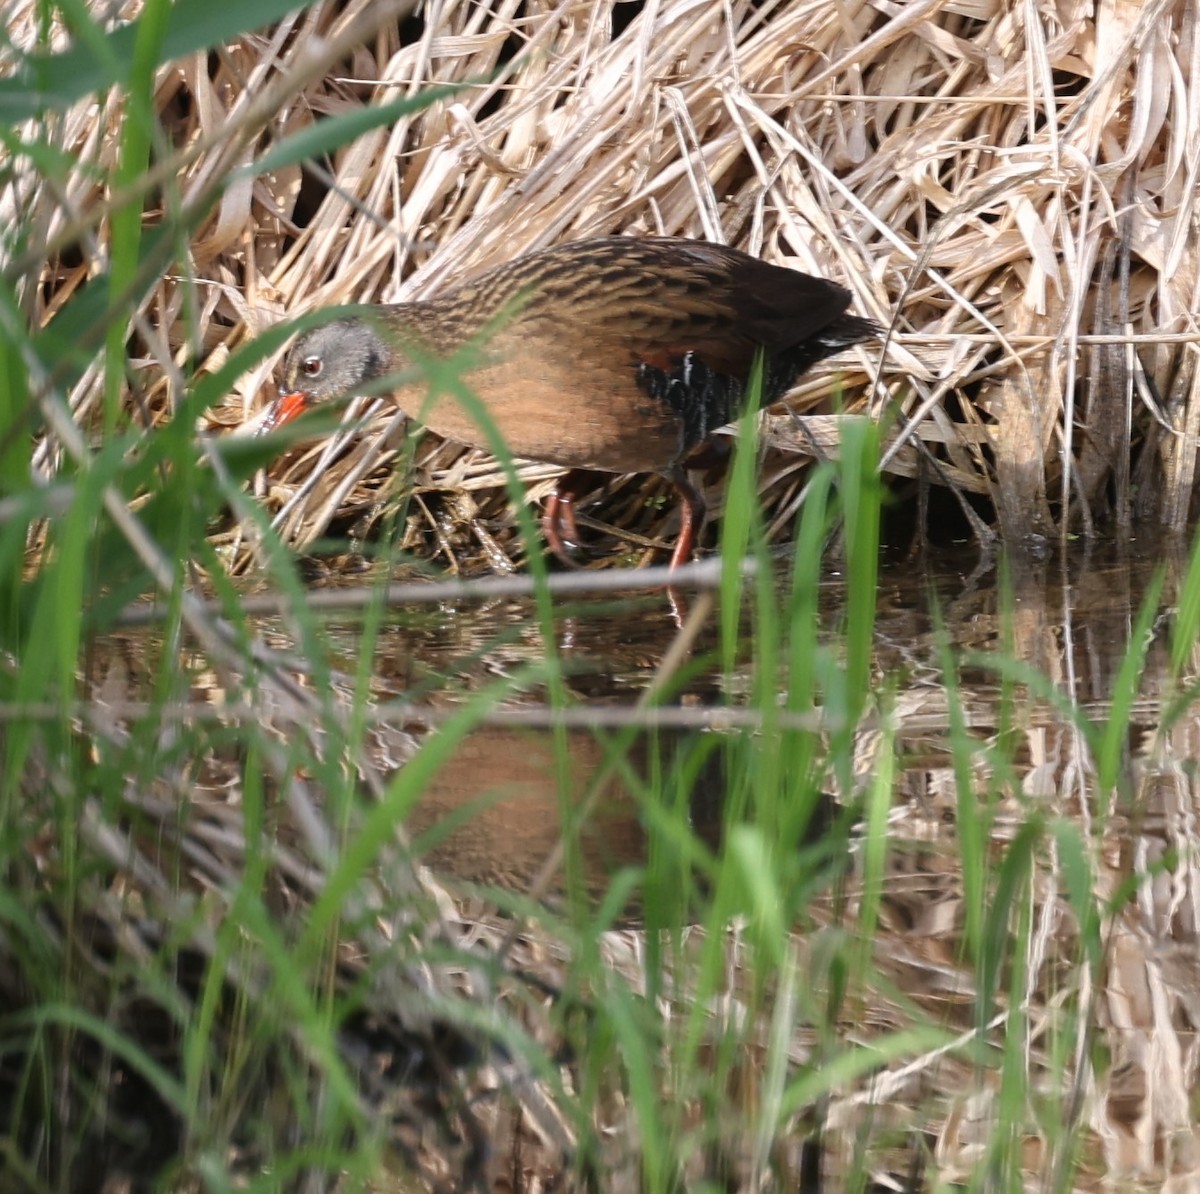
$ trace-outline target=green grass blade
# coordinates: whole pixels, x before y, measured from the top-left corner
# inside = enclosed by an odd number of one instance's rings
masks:
[[[0,80],[0,120],[10,123],[36,116],[43,111],[60,111],[86,96],[126,82],[125,67],[134,57],[143,19],[156,23],[157,12],[102,35],[78,36],[85,24],[76,24],[77,44],[59,54],[39,53],[25,56],[12,76]],[[173,0],[159,41],[158,61],[167,61],[224,44],[243,34],[281,20],[296,8],[295,0]]]

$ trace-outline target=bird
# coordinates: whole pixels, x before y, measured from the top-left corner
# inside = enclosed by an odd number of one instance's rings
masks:
[[[763,406],[775,402],[816,362],[880,333],[879,324],[848,312],[852,293],[828,279],[772,264],[727,246],[685,238],[612,236],[570,242],[519,256],[429,300],[370,307],[365,315],[336,318],[300,334],[285,357],[284,384],[263,420],[262,433],[281,427],[317,403],[381,391],[438,436],[474,447],[493,446],[469,407],[450,392],[431,392],[421,364],[459,358],[467,362],[461,379],[482,404],[512,455],[570,469],[545,504],[541,526],[549,548],[568,564],[579,541],[573,505],[595,474],[662,474],[681,499],[680,528],[670,562],[672,569],[689,560],[706,511],[703,496],[687,476],[689,465],[703,465],[714,432],[736,420],[744,406],[748,376],[761,349]]]

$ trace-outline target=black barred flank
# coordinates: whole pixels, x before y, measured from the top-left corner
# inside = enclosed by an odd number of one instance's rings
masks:
[[[732,422],[740,410],[744,387],[740,379],[721,374],[710,368],[693,351],[687,351],[667,371],[642,362],[637,371],[639,385],[648,396],[664,402],[681,422],[681,454],[686,454],[705,440],[713,431]]]
[[[725,374],[709,367],[696,351],[688,351],[671,360],[670,368],[665,369],[643,362],[637,366],[638,384],[648,396],[664,402],[681,423],[681,447],[684,454],[691,451],[718,429],[734,421],[742,411],[746,379]],[[852,315],[841,315],[820,332],[765,361],[761,404],[768,406],[782,398],[795,381],[816,363],[854,344],[880,334],[881,330],[873,321]]]

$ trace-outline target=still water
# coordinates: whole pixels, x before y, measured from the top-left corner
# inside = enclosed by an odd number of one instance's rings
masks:
[[[350,735],[362,787],[380,793],[474,701],[481,711],[422,782],[396,833],[461,908],[507,907],[512,892],[558,908],[566,898],[601,901],[614,876],[641,867],[654,850],[652,801],[666,792],[685,803],[690,831],[715,855],[723,847],[734,742],[766,754],[798,734],[820,743],[841,732],[853,735],[851,774],[822,774],[794,843],[805,850],[882,775],[888,775],[885,870],[871,952],[875,978],[863,1016],[874,1028],[902,1028],[916,1009],[965,1039],[975,1030],[977,970],[964,959],[965,878],[959,834],[965,798],[985,809],[986,857],[997,865],[1031,823],[1049,827],[1022,905],[1029,927],[1021,1007],[1033,1080],[1084,1089],[1092,1143],[1083,1170],[1101,1186],[1116,1173],[1149,1190],[1200,1171],[1200,1143],[1192,1117],[1200,1052],[1200,873],[1196,868],[1198,721],[1191,692],[1200,661],[1192,651],[1172,664],[1172,631],[1188,568],[1182,553],[1084,550],[1008,573],[975,557],[888,565],[880,573],[870,667],[871,699],[855,724],[839,727],[826,709],[796,708],[766,727],[750,701],[765,663],[750,644],[730,654],[695,594],[673,602],[660,593],[568,599],[545,620],[530,599],[464,598],[386,610],[365,633],[361,614],[321,613],[320,660],[290,619],[266,620],[263,636],[301,689],[358,712],[362,735]],[[951,1105],[935,1133],[940,1174],[972,1173],[993,1115],[972,1066],[948,1056],[891,1070],[831,1101],[827,1121],[851,1152],[862,1107]],[[1054,844],[1068,828],[1087,854],[1094,899],[1105,912],[1101,980],[1081,966],[1077,911]],[[840,878],[797,919],[795,948],[847,921],[864,897],[862,854],[853,847]],[[97,696],[149,692],[153,670],[136,634],[100,646],[93,660]],[[835,568],[824,575],[816,604],[826,692],[833,692],[847,592]],[[192,795],[214,824],[238,817],[228,798],[234,772],[215,750]],[[1052,1028],[1067,990],[1103,1065],[1063,1056]],[[613,958],[627,950],[647,911],[634,885],[610,922]],[[1155,575],[1163,581],[1140,643],[1132,636]],[[648,687],[662,685],[664,714],[637,707]],[[546,713],[547,697],[573,710],[565,725]],[[217,700],[217,686],[197,675],[191,692]],[[699,632],[679,649],[691,613]],[[1131,642],[1144,662],[1128,674]],[[1034,1172],[1039,1138],[1027,1141]]]

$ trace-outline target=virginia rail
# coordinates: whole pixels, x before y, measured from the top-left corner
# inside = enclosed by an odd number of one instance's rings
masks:
[[[685,472],[716,430],[737,418],[756,350],[764,349],[763,404],[773,403],[814,363],[879,332],[873,321],[846,313],[851,293],[831,281],[772,265],[724,246],[686,239],[613,237],[574,242],[520,257],[429,301],[378,307],[366,317],[337,320],[302,334],[287,354],[285,391],[268,414],[263,431],[283,425],[315,402],[353,395],[368,383],[399,374],[391,393],[397,403],[439,436],[480,447],[486,438],[468,411],[449,394],[429,395],[419,363],[475,347],[464,381],[481,400],[514,456],[607,474],[661,472],[682,497],[681,530],[670,562],[673,568],[688,558],[705,512],[703,499]],[[578,542],[572,503],[581,489],[577,473],[566,477],[543,511],[543,529],[551,549],[567,560],[564,544]]]

